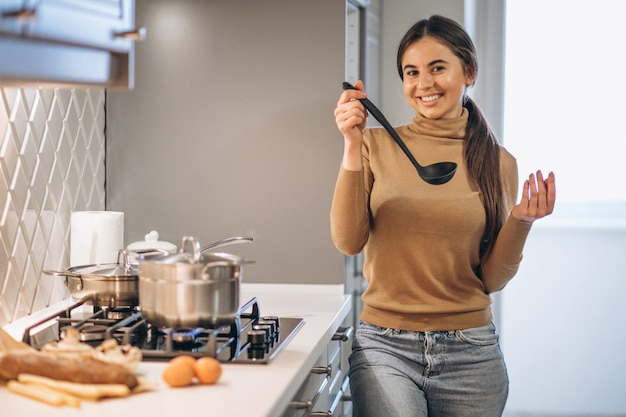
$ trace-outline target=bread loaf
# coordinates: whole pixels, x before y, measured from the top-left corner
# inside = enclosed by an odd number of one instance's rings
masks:
[[[74,359],[66,358],[52,358],[39,353],[5,353],[0,356],[0,377],[7,379],[17,379],[19,374],[30,374],[42,376],[57,380],[93,384],[123,384],[132,389],[138,385],[138,381],[135,375],[123,366],[115,363],[110,363],[91,358]]]

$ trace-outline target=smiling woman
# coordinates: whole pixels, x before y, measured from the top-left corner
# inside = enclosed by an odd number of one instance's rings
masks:
[[[403,87],[405,98],[411,107],[420,113],[430,118],[454,118],[459,116],[462,110],[461,99],[467,87],[473,84],[475,75],[467,72],[459,60],[444,43],[434,38],[427,37],[406,48],[402,61],[398,63],[398,69],[403,81]]]
[[[554,205],[555,180],[551,173],[544,182],[540,173],[526,181],[518,205],[516,189],[518,176],[514,157],[500,147],[475,101],[464,94],[477,75],[477,54],[471,37],[458,22],[440,15],[432,15],[413,24],[399,42],[396,60],[405,98],[416,114],[410,124],[397,127],[396,132],[425,161],[454,161],[458,168],[454,177],[443,183],[421,182],[388,135],[390,129],[366,128],[369,113],[363,81],[359,81],[340,95],[334,114],[337,127],[343,137],[344,150],[331,209],[331,229],[333,241],[339,250],[348,255],[366,253],[362,272],[368,284],[362,296],[363,306],[350,357],[350,388],[356,416],[461,416],[500,417],[508,394],[508,379],[491,311],[491,294],[502,289],[516,273],[525,241],[533,222],[550,214]]]

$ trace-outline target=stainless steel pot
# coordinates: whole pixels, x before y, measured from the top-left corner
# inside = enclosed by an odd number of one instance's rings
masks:
[[[195,237],[183,237],[181,248],[177,253],[171,255],[153,256],[139,261],[139,304],[144,318],[150,323],[157,326],[176,328],[193,328],[197,327],[214,328],[233,323],[239,311],[240,299],[240,287],[243,265],[252,262],[235,255],[223,253],[203,253],[203,251],[219,246],[217,243],[201,250],[199,242]],[[247,238],[235,238],[241,241],[252,241]]]
[[[97,264],[71,267],[64,271],[58,271],[44,270],[43,272],[48,275],[65,277],[65,283],[73,300],[99,306],[117,307],[124,306],[138,306],[138,268],[130,262],[129,252],[125,250],[118,250],[116,256],[116,262],[111,264]]]
[[[43,274],[65,277],[65,284],[68,288],[73,301],[104,307],[134,307],[139,305],[139,269],[137,263],[132,261],[138,256],[147,259],[158,259],[170,254],[169,252],[152,249],[140,251],[129,251],[121,249],[116,252],[116,262],[109,264],[95,264],[70,267],[64,271],[43,270]],[[250,237],[230,237],[213,243],[203,248],[201,252],[236,243],[245,242],[250,242],[254,239]]]

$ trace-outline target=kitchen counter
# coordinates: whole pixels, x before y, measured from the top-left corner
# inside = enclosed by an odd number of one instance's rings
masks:
[[[182,388],[170,388],[161,380],[161,373],[167,362],[143,362],[137,367],[137,376],[155,385],[154,390],[121,399],[113,399],[96,402],[83,401],[80,410],[67,407],[57,408],[10,393],[5,387],[0,387],[0,403],[2,407],[2,415],[8,417],[42,415],[46,417],[84,415],[92,417],[128,414],[133,415],[152,415],[161,417],[191,415],[198,416],[245,417],[276,417],[282,414],[336,330],[349,313],[351,307],[350,296],[343,293],[343,285],[254,284],[243,284],[241,300],[245,302],[253,297],[258,297],[261,314],[303,318],[305,323],[292,339],[269,364],[262,365],[234,364],[223,364],[223,374],[216,385],[199,385]],[[15,337],[21,333],[17,322],[4,328]]]

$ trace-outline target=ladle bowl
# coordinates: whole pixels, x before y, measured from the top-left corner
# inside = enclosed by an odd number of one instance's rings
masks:
[[[418,173],[423,180],[428,183],[434,185],[439,185],[447,183],[454,175],[456,171],[457,164],[453,162],[439,162],[430,165],[424,166],[420,166],[420,169],[417,169]]]
[[[446,183],[455,175],[457,164],[453,162],[440,162],[425,166],[420,165],[411,153],[397,133],[379,109],[368,99],[359,99],[369,113],[373,115],[381,124],[403,151],[415,167],[420,178],[429,184],[434,185],[441,185]],[[354,91],[356,88],[348,82],[343,82],[343,90],[353,89]]]

